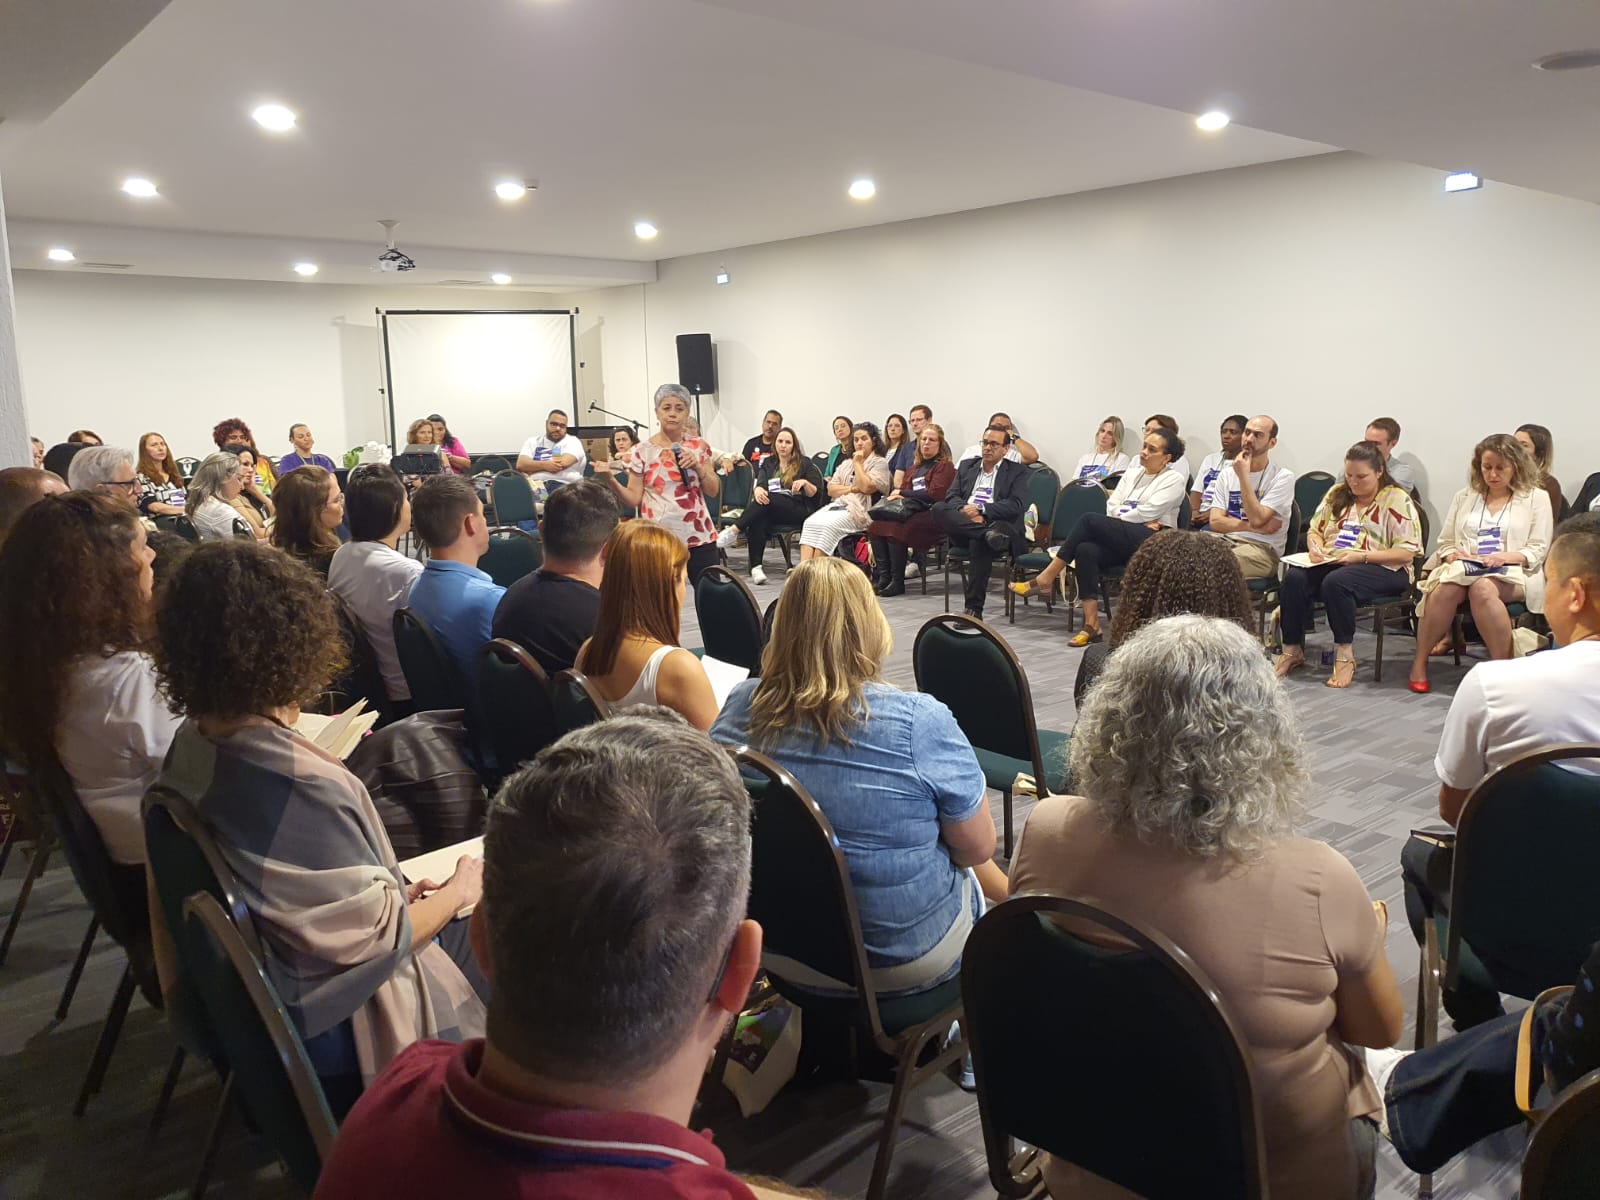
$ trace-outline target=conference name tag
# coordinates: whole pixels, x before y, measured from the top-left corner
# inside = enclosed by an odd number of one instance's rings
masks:
[[[1108,474],[1107,468],[1103,465],[1089,464],[1082,467],[1077,478],[1081,481],[1099,480]]]
[[[1361,537],[1363,526],[1362,521],[1348,521],[1341,526],[1333,545],[1336,550],[1355,548]]]
[[[927,481],[925,476],[918,476],[912,480],[912,490],[915,492],[921,492],[926,490]]]
[[[768,495],[790,495],[790,490],[779,478],[773,478],[767,486]]]
[[[1243,519],[1242,491],[1230,490],[1228,494],[1227,515],[1232,518]]]
[[[978,486],[974,491],[971,501],[974,505],[986,505],[992,501],[993,487]]]
[[[547,447],[537,447],[533,456],[535,461],[545,461],[550,460],[553,456],[553,451]]]

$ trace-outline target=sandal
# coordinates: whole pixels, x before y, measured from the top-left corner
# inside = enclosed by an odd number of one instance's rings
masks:
[[[1015,594],[1023,597],[1036,596],[1043,596],[1046,592],[1038,586],[1037,577],[1026,581],[1010,583],[1009,588]]]
[[[1285,677],[1295,669],[1303,668],[1307,665],[1307,661],[1303,654],[1291,656],[1283,653],[1275,667],[1275,676],[1280,679]]]
[[[1102,631],[1097,627],[1091,629],[1086,626],[1069,639],[1069,647],[1084,647],[1095,643],[1099,643],[1102,639]]]
[[[1331,676],[1325,683],[1326,687],[1344,689],[1350,687],[1353,681],[1357,666],[1357,661],[1353,657],[1346,659],[1335,659]]]

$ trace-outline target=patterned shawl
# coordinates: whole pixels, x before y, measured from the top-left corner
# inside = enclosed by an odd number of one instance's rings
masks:
[[[395,855],[366,789],[340,762],[297,733],[278,726],[249,726],[223,739],[207,738],[188,720],[177,731],[162,779],[190,801],[215,838],[236,877],[263,944],[268,973],[303,1037],[313,1037],[349,1018],[363,1078],[368,1081],[404,1048],[423,1037],[459,1040],[484,1033],[484,1007],[457,966],[436,943],[414,952],[403,881]]]

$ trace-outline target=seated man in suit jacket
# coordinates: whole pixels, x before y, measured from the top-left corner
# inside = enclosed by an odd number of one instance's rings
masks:
[[[1021,522],[1029,503],[1026,466],[1005,458],[1012,438],[1007,428],[992,424],[983,433],[980,458],[963,461],[945,498],[932,511],[941,529],[947,534],[954,548],[971,551],[971,563],[966,577],[965,614],[981,619],[994,555],[1012,550],[1022,539]]]

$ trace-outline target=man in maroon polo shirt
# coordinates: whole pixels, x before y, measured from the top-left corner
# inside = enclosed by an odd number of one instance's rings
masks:
[[[565,1200],[626,1196],[630,1200],[747,1200],[764,1194],[729,1172],[709,1137],[685,1128],[706,1066],[730,1017],[739,1011],[760,962],[761,930],[745,914],[750,872],[750,802],[728,755],[672,712],[641,708],[566,736],[505,783],[491,805],[485,836],[483,898],[470,919],[473,950],[491,984],[487,1038],[462,1044],[422,1041],[397,1056],[350,1112],[315,1189],[318,1200],[439,1196]]]

